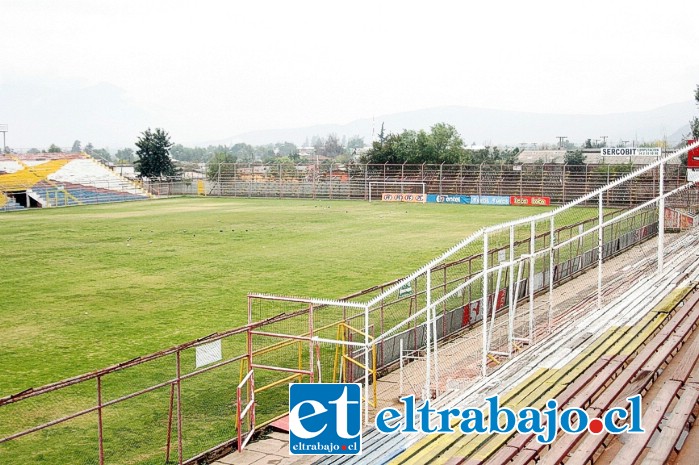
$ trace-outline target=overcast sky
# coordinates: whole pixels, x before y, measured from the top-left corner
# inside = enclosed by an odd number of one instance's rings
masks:
[[[107,83],[122,89],[125,100],[145,113],[150,126],[164,126],[177,140],[196,141],[217,139],[256,129],[294,127],[323,123],[346,123],[356,119],[437,106],[454,105],[545,113],[594,114],[643,110],[690,99],[699,78],[699,1],[557,1],[467,2],[425,1],[421,2],[337,1],[202,1],[0,0],[0,86],[35,81],[57,88]],[[0,105],[0,123],[14,123]]]

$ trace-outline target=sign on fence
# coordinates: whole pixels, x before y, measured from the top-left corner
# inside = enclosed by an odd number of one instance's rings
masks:
[[[196,347],[196,368],[207,365],[213,363],[222,359],[221,341],[220,339],[215,341],[201,345]]]
[[[510,196],[510,204],[518,206],[550,206],[550,197],[538,196]]]
[[[415,194],[409,193],[405,194],[397,193],[382,193],[382,201],[387,202],[397,202],[420,203],[424,203],[426,199],[424,194]]]
[[[410,282],[409,282],[399,288],[398,293],[398,297],[404,297],[408,295],[412,294],[413,291],[412,286]]]
[[[449,195],[427,194],[427,203],[435,203],[458,204],[471,204],[471,199],[469,195]]]
[[[510,196],[502,196],[482,195],[480,196],[476,195],[472,195],[470,199],[472,204],[489,205],[510,205]]]

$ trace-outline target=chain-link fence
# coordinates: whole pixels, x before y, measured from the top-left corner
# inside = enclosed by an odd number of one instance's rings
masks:
[[[400,365],[406,370],[406,362],[414,359],[422,367],[412,385],[424,381],[423,395],[434,395],[446,386],[478,376],[487,376],[502,363],[593,309],[601,308],[620,296],[635,279],[663,269],[663,258],[672,250],[677,251],[673,235],[666,232],[665,217],[672,222],[670,231],[678,231],[694,224],[697,205],[697,193],[694,183],[677,177],[677,165],[671,163],[687,152],[687,148],[609,182],[600,178],[602,186],[551,212],[483,229],[437,259],[367,302],[370,315],[386,315],[401,322],[378,336],[373,343],[388,344],[394,338],[401,340],[405,351],[400,354]],[[414,320],[395,297],[407,285],[415,286],[415,315],[421,315],[424,339],[419,347],[405,347],[406,322]],[[455,343],[445,342],[465,328],[473,328],[474,324],[480,328],[480,337],[472,331]],[[544,195],[556,196],[551,190]],[[560,180],[567,176],[563,169]]]
[[[511,196],[548,196],[552,204],[562,205],[625,176],[635,167],[631,164],[613,165],[608,164],[598,165],[525,164],[519,165],[494,164],[466,165],[436,165],[333,163],[325,162],[320,164],[278,164],[244,163],[210,165],[207,169],[207,180],[180,179],[164,182],[152,182],[148,184],[149,191],[156,195],[204,195],[261,198],[348,199],[365,200],[381,200],[382,189],[370,187],[386,186],[385,192],[417,192],[422,190],[422,184],[427,193],[443,195],[461,194]],[[615,197],[608,199],[607,206],[627,207],[657,194],[657,172],[650,171],[644,175],[629,179]],[[667,163],[665,170],[665,182],[668,188],[680,186],[686,179],[686,167],[678,163]]]

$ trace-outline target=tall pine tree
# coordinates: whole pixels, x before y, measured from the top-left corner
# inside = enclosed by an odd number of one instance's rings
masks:
[[[139,172],[139,176],[151,179],[161,178],[176,175],[177,171],[175,166],[169,154],[169,150],[173,144],[170,140],[168,133],[158,127],[153,132],[149,128],[143,132],[135,144],[138,148],[136,154],[139,158],[134,162],[135,169]]]

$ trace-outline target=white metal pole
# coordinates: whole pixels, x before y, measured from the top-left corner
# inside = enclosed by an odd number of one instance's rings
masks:
[[[364,393],[365,403],[364,407],[365,411],[365,424],[369,426],[369,398],[370,394],[369,383],[369,370],[370,366],[369,355],[370,348],[369,347],[369,307],[367,304],[365,307],[365,323],[364,327],[365,333],[365,358],[364,356],[365,368]]]
[[[425,384],[424,388],[423,399],[430,399],[431,368],[431,354],[432,346],[431,348],[432,327],[430,323],[431,311],[430,313],[431,299],[431,269],[426,269],[426,301],[427,307],[425,328],[426,336],[426,361]]]
[[[603,206],[603,193],[600,192],[598,200],[598,286],[597,293],[598,291],[597,299],[598,309],[601,309],[602,305],[602,288],[603,266],[602,256],[603,254],[603,228],[602,226],[604,221]]]
[[[482,312],[481,310],[482,322],[482,375],[484,378],[487,374],[487,335],[488,313],[488,303],[487,305],[488,297],[488,234],[485,232],[483,242],[484,246],[483,253],[483,268],[482,303]]]
[[[659,164],[659,209],[658,213],[659,217],[658,246],[658,268],[657,266],[658,273],[662,273],[664,266],[664,219],[665,209],[664,188],[664,163]]]
[[[437,324],[436,307],[430,304],[432,312],[432,316],[433,334],[433,349],[434,371],[434,377],[435,395],[439,397],[439,382],[438,359],[438,341]]]
[[[554,239],[555,227],[554,216],[551,216],[550,221],[549,255],[549,291],[548,314],[548,328],[549,334],[552,330],[553,302],[554,267]]]
[[[509,271],[508,302],[509,300],[508,317],[508,353],[511,358],[513,351],[514,325],[514,280],[514,226],[510,226],[510,236],[509,259],[510,262]]]
[[[399,393],[400,398],[403,396],[404,378],[403,367],[404,369],[403,358],[404,342],[402,336],[399,340],[399,368],[400,376]]]
[[[531,220],[530,227],[530,249],[529,272],[529,344],[532,345],[534,344],[534,284],[535,268],[535,239],[536,231],[535,222]]]

